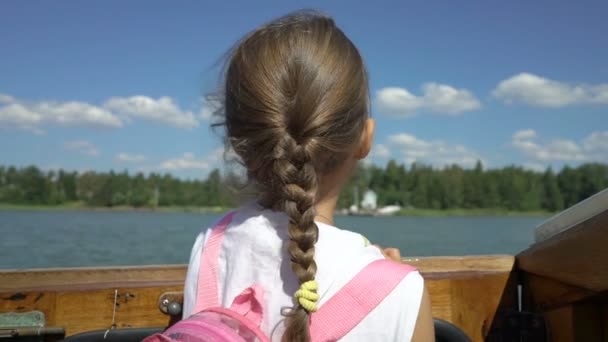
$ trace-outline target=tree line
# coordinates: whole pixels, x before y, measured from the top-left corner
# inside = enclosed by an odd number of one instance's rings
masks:
[[[154,173],[147,175],[142,173],[130,174],[126,171],[120,172],[101,172],[89,171],[81,173],[62,170],[52,171],[43,171],[35,166],[30,166],[22,168],[0,166],[0,203],[31,205],[57,205],[74,202],[81,202],[89,206],[106,207],[124,206],[141,207],[174,206],[232,206],[232,201],[223,189],[224,181],[218,169],[212,171],[205,180],[183,180],[168,174],[163,175]]]
[[[574,167],[566,166],[557,172],[548,167],[543,173],[516,166],[509,166],[498,169],[484,169],[480,162],[471,170],[455,165],[439,168],[415,163],[407,167],[390,160],[385,167],[359,165],[341,195],[338,204],[339,208],[348,208],[353,202],[355,187],[361,195],[367,189],[373,189],[378,195],[378,204],[427,209],[483,208],[502,209],[517,211],[558,211],[570,206],[608,187],[608,164],[590,163]],[[0,203],[28,205],[57,205],[74,202],[81,202],[87,205],[104,207],[125,206],[140,207],[179,206],[228,207],[237,205],[238,196],[233,195],[237,178],[234,174],[223,175],[218,169],[212,170],[204,180],[183,180],[169,174],[114,172],[73,172],[62,170],[44,171],[34,166],[20,168],[0,166]]]

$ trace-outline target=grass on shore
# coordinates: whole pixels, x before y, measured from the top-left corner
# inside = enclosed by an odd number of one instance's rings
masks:
[[[126,212],[135,211],[144,212],[148,211],[163,212],[173,212],[177,213],[181,212],[198,213],[217,213],[226,211],[229,208],[221,207],[207,207],[185,206],[143,207],[122,206],[106,207],[96,207],[88,206],[81,202],[71,202],[55,205],[32,205],[14,204],[0,203],[0,211],[21,211],[19,210],[27,211],[107,211]]]
[[[87,206],[80,202],[69,202],[56,205],[49,205],[27,204],[20,204],[0,203],[0,210],[13,210],[18,211],[18,210],[41,211],[52,211],[87,209]]]
[[[410,209],[403,209],[396,213],[397,216],[411,216],[434,217],[461,216],[528,216],[532,217],[537,216],[549,216],[553,213],[546,211],[513,211],[505,209],[495,208],[461,209],[463,208],[455,209],[421,209],[414,208]]]

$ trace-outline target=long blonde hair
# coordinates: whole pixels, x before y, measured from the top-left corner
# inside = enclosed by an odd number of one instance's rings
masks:
[[[246,167],[249,179],[258,185],[261,192],[259,201],[264,207],[285,212],[289,218],[287,247],[291,260],[291,267],[301,284],[314,279],[317,268],[314,257],[318,233],[314,206],[320,179],[346,160],[361,137],[369,111],[368,79],[363,61],[356,47],[336,25],[331,18],[315,12],[306,11],[290,14],[265,24],[244,37],[230,53],[225,72],[224,101],[224,119],[227,141]],[[297,303],[287,316],[287,323],[284,337],[285,341],[309,341],[309,313]]]

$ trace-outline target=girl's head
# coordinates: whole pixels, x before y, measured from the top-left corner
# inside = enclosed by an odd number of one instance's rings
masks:
[[[289,235],[288,250],[291,257],[291,267],[301,283],[315,279],[314,246],[318,236],[318,229],[315,223],[315,202],[323,196],[341,186],[349,170],[355,166],[357,160],[368,154],[373,132],[373,122],[369,119],[369,101],[368,80],[363,61],[356,47],[335,24],[331,18],[314,13],[306,12],[289,15],[268,23],[249,34],[237,45],[230,55],[225,73],[224,104],[227,140],[245,166],[249,177],[261,190],[260,203],[267,208],[283,211],[289,216]],[[288,315],[285,339],[289,341],[308,341],[308,312],[297,305]]]

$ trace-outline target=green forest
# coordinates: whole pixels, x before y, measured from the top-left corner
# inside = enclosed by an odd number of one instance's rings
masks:
[[[365,189],[373,189],[378,195],[378,205],[397,204],[407,208],[442,210],[449,209],[502,209],[512,211],[537,211],[556,212],[572,205],[608,187],[608,165],[595,163],[584,164],[574,168],[567,166],[556,172],[549,168],[543,172],[537,172],[514,166],[485,170],[480,162],[473,169],[464,169],[456,165],[440,168],[417,164],[407,166],[391,161],[384,167],[360,165],[344,190],[339,201],[339,208],[346,208],[352,204],[355,186],[361,194]],[[223,176],[218,169],[212,170],[204,180],[184,180],[168,174],[149,174],[121,172],[87,172],[79,173],[62,170],[44,171],[35,166],[22,167],[0,166],[0,203],[10,205],[60,206],[69,203],[79,203],[84,206],[99,207],[232,207],[237,205],[237,199],[234,175]]]

